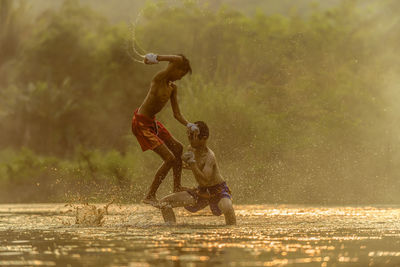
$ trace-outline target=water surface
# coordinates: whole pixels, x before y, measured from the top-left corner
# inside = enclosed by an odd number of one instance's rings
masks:
[[[75,213],[66,211],[70,208],[60,204],[9,204],[0,206],[0,266],[151,266],[155,265],[170,266],[383,266],[400,266],[400,207],[317,207],[297,206],[235,205],[238,226],[225,226],[223,217],[214,217],[208,209],[195,214],[191,214],[182,209],[176,209],[178,224],[174,226],[165,225],[158,211],[154,208],[142,205],[111,205],[102,226],[80,226],[75,224]]]

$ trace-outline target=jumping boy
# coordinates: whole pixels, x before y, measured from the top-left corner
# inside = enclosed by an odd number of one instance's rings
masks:
[[[197,188],[171,194],[161,199],[156,206],[161,209],[164,220],[168,223],[175,223],[176,221],[172,208],[177,207],[183,207],[191,212],[196,212],[204,208],[209,205],[213,215],[219,216],[224,213],[226,225],[232,225],[236,224],[236,219],[234,210],[232,204],[230,191],[226,183],[220,174],[218,165],[213,151],[207,146],[207,142],[209,135],[209,130],[207,124],[201,121],[195,122],[199,129],[199,133],[197,135],[192,132],[188,131],[188,135],[190,143],[189,151],[183,154],[182,158],[185,163],[187,168],[191,169],[196,180],[199,185]]]
[[[168,61],[169,63],[166,69],[157,73],[152,79],[149,91],[141,106],[135,110],[132,122],[132,132],[136,137],[143,151],[150,149],[157,153],[163,159],[163,163],[156,173],[155,177],[147,194],[142,203],[151,204],[157,203],[156,192],[162,181],[166,176],[170,169],[173,168],[174,183],[173,188],[173,192],[178,192],[182,190],[181,183],[182,160],[181,159],[183,148],[182,144],[176,140],[160,122],[155,119],[155,115],[160,112],[170,99],[174,116],[180,123],[186,126],[191,130],[199,131],[193,123],[189,123],[182,115],[180,111],[177,99],[177,87],[173,82],[180,79],[188,73],[192,71],[189,60],[184,55],[157,55],[150,53],[144,57],[144,64],[156,64],[160,61]]]

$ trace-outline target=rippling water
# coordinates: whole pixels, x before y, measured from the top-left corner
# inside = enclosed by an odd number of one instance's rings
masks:
[[[20,266],[24,265],[39,266],[150,266],[154,265],[171,266],[368,266],[400,266],[400,207],[329,207],[242,205],[235,206],[239,225],[232,227],[225,226],[223,217],[215,217],[206,209],[198,213],[191,214],[182,209],[176,209],[178,224],[174,226],[164,225],[158,210],[149,206],[139,205],[110,206],[102,226],[96,227],[79,226],[75,224],[75,214],[67,211],[69,207],[59,204],[16,205],[0,205],[0,266]]]

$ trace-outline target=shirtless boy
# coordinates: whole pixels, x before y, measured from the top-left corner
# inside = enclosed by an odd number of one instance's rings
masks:
[[[157,206],[161,209],[164,219],[168,223],[175,223],[176,220],[172,208],[177,207],[183,207],[191,212],[196,212],[204,208],[209,205],[213,215],[219,216],[224,213],[226,225],[232,225],[236,224],[236,219],[234,210],[232,205],[231,194],[229,188],[219,172],[219,168],[213,151],[207,146],[207,142],[209,135],[209,130],[207,124],[201,121],[195,122],[199,129],[199,133],[197,135],[192,132],[188,131],[190,146],[189,151],[183,154],[182,159],[186,162],[186,167],[190,169],[199,185],[197,188],[171,194],[161,199]]]
[[[179,80],[189,72],[191,73],[191,67],[187,58],[182,55],[156,55],[151,53],[144,57],[144,64],[156,64],[160,61],[168,61],[169,63],[166,69],[157,73],[152,79],[149,92],[140,107],[135,110],[132,122],[132,132],[136,137],[143,151],[150,149],[157,153],[163,159],[163,163],[156,173],[155,177],[147,194],[142,203],[151,204],[157,203],[156,192],[162,181],[166,176],[170,169],[173,168],[174,183],[173,192],[178,192],[182,190],[181,183],[182,160],[181,159],[183,148],[182,144],[176,140],[160,122],[155,119],[155,115],[160,112],[170,99],[174,116],[180,123],[186,126],[191,130],[198,131],[193,123],[189,123],[182,115],[179,108],[177,98],[177,86],[172,82]]]

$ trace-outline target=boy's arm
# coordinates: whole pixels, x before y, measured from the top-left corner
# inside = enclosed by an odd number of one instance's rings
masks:
[[[186,126],[187,126],[189,122],[184,118],[180,111],[180,110],[177,98],[177,87],[175,84],[171,83],[170,86],[172,86],[173,90],[170,97],[171,104],[174,116],[180,123]]]
[[[186,159],[185,160],[183,155],[182,158],[182,169],[192,170],[191,169],[191,168],[189,164]],[[190,146],[192,145],[188,145],[187,149],[188,151],[189,153],[189,151],[193,152],[193,148]]]
[[[194,163],[189,163],[190,169],[191,169],[194,176],[197,181],[202,181],[204,184],[207,180],[207,179],[205,175],[198,167],[196,163],[197,162],[192,162]]]
[[[162,61],[177,62],[182,61],[182,57],[178,55],[157,55],[157,59],[158,61]]]
[[[195,161],[191,161],[190,160],[189,165],[192,171],[195,176],[196,180],[200,180],[205,182],[209,181],[212,176],[215,164],[215,158],[213,157],[209,157],[206,161],[204,166],[203,171],[198,168],[198,166]]]
[[[180,123],[186,126],[189,132],[194,132],[195,137],[198,135],[200,130],[196,124],[188,122],[183,116],[180,111],[178,102],[177,97],[177,87],[174,83],[170,83],[170,85],[173,89],[173,90],[170,97],[171,105],[173,110],[174,116]]]
[[[144,60],[143,60],[145,64],[156,64],[160,61],[176,62],[178,62],[182,60],[182,57],[178,55],[157,55],[153,53],[149,53],[144,56]]]

